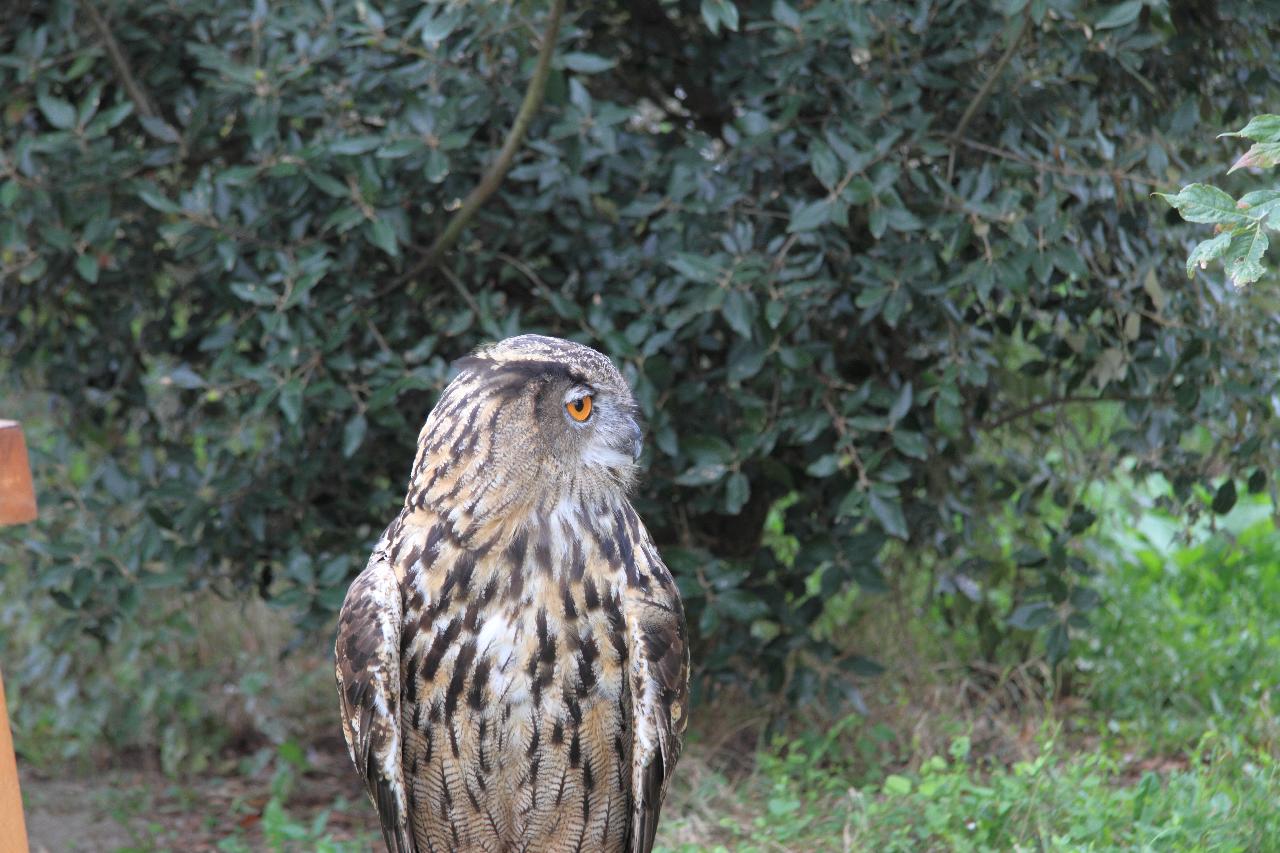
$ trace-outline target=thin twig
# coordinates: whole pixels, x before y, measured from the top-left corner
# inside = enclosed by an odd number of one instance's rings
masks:
[[[455,289],[466,303],[478,321],[483,319],[481,308],[467,289],[458,276],[446,267],[441,267],[441,271]]]
[[[1161,403],[1166,401],[1157,397],[1137,397],[1116,393],[1092,396],[1084,395],[1066,395],[1048,398],[1036,402],[1016,409],[993,420],[979,425],[986,430],[994,429],[1047,408],[1070,404],[1093,404],[1105,402],[1134,402]]]
[[[504,252],[498,252],[494,255],[500,260],[512,267],[522,274],[542,295],[547,296],[551,293],[551,289],[527,263]]]
[[[432,244],[423,258],[400,278],[407,280],[438,264],[445,252],[455,243],[461,232],[476,212],[497,189],[509,168],[522,142],[528,126],[542,101],[566,0],[553,0],[546,30],[543,35],[536,66],[527,88],[523,101],[501,150],[480,181],[466,198],[445,229]]]
[[[139,115],[148,118],[160,117],[146,90],[133,74],[128,60],[105,18],[92,0],[81,0],[80,6],[86,13],[102,39],[110,61],[116,73],[133,103]]]
[[[996,81],[1000,77],[1029,28],[1030,16],[1024,15],[1021,26],[974,97],[968,105],[955,129],[951,134],[952,148],[948,163],[946,180],[949,184],[953,178],[955,157],[955,142],[963,136],[965,130],[980,106],[988,97]]]
[[[1039,170],[1070,177],[1101,178],[1127,182],[1144,186],[1162,186],[1161,182],[1148,178],[1137,176],[1118,170],[1092,169],[1084,169],[1067,166],[1061,166],[966,138],[957,140],[961,145],[999,157],[1015,161]]]

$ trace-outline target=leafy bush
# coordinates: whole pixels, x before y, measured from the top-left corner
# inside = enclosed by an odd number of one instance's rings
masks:
[[[1187,236],[1148,196],[1208,162],[1199,128],[1229,125],[1277,96],[1274,19],[1252,2],[1087,5],[1071,0],[953,3],[611,0],[573,9],[562,26],[543,105],[505,182],[438,267],[420,261],[502,144],[547,21],[544,4],[183,2],[54,0],[15,9],[0,38],[4,152],[0,159],[0,334],[7,392],[48,392],[50,438],[34,447],[44,518],[13,544],[76,627],[112,643],[153,604],[156,587],[264,596],[327,627],[349,579],[399,501],[417,430],[456,357],[483,341],[530,329],[587,340],[621,361],[650,425],[641,510],[679,578],[696,632],[699,671],[844,703],[840,672],[866,665],[814,626],[829,600],[884,588],[886,568],[932,565],[938,589],[1000,649],[1009,637],[1040,631],[1056,661],[1097,603],[1079,546],[1094,518],[1081,500],[1086,484],[1127,464],[1169,478],[1171,504],[1197,513],[1203,485],[1228,509],[1241,479],[1261,488],[1280,463],[1274,402],[1280,357],[1275,291],[1235,292],[1210,276],[1187,287],[1176,262]],[[991,534],[1003,506],[1020,521],[1008,542]]]

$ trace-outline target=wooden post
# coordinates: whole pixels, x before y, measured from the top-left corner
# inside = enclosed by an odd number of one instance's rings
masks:
[[[36,518],[36,503],[26,448],[20,426],[14,421],[0,420],[0,525],[30,522]],[[0,679],[0,851],[16,853],[28,853],[28,844],[18,780],[16,762],[9,725],[2,679]]]
[[[14,751],[8,722],[2,678],[0,681],[0,850],[27,853],[27,840]]]
[[[26,447],[21,428],[17,422],[9,420],[0,420],[0,525],[20,524],[35,520],[37,514],[35,498]]]

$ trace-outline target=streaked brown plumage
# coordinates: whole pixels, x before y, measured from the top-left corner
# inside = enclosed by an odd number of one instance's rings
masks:
[[[380,539],[364,572],[351,584],[340,617],[335,653],[344,735],[381,820],[388,847],[394,851],[651,851],[661,803],[681,747],[687,712],[688,655],[683,610],[674,583],[627,497],[640,442],[633,395],[609,359],[588,347],[554,338],[526,335],[501,342],[466,359],[422,428],[405,506]]]

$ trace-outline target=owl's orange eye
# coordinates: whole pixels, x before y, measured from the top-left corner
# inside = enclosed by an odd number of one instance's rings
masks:
[[[589,394],[566,403],[566,408],[570,416],[577,422],[585,422],[590,416],[592,409],[592,398]]]

